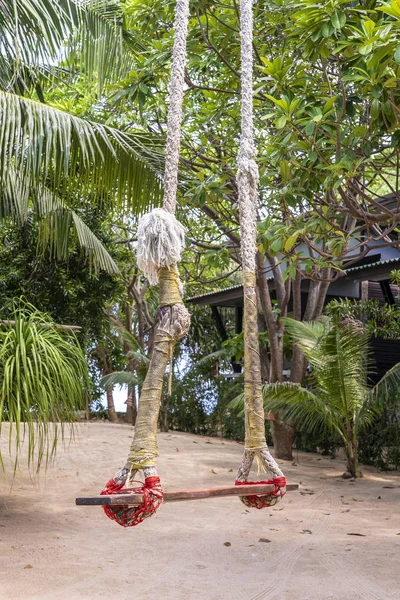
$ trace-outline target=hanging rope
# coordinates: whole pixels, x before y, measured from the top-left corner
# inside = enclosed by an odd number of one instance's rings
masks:
[[[116,508],[104,507],[107,516],[124,527],[134,526],[155,513],[162,502],[162,489],[155,465],[158,456],[156,436],[158,418],[165,374],[175,343],[187,335],[190,324],[190,316],[182,301],[182,292],[177,267],[184,245],[184,227],[175,219],[183,96],[189,14],[189,0],[177,0],[175,11],[173,59],[169,89],[170,103],[168,115],[163,208],[154,210],[143,216],[139,223],[137,235],[137,264],[152,285],[160,284],[159,304],[152,356],[147,374],[142,387],[133,441],[126,464],[107,484],[101,494],[139,492],[124,488],[125,481],[133,479],[138,470],[143,470],[145,482],[139,491],[144,494],[144,503],[136,508],[125,506]]]
[[[252,0],[240,0],[241,53],[241,135],[237,162],[238,166],[237,177],[241,239],[241,248],[244,296],[244,358],[245,436],[245,449],[237,475],[236,485],[256,483],[246,481],[255,457],[261,471],[269,471],[273,478],[267,482],[275,485],[274,492],[265,496],[253,496],[241,497],[242,502],[251,507],[261,508],[275,504],[285,493],[286,482],[282,472],[269,451],[266,443],[258,333],[258,315],[256,291],[256,212],[259,176],[255,159],[256,153],[253,129],[253,13]]]

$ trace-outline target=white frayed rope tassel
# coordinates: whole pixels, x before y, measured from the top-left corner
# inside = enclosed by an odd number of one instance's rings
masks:
[[[174,215],[161,208],[157,208],[146,214],[140,219],[137,232],[137,263],[139,268],[148,280],[151,285],[157,285],[158,281],[158,272],[160,268],[164,267],[168,269],[180,262],[185,243],[185,228],[179,223]]]

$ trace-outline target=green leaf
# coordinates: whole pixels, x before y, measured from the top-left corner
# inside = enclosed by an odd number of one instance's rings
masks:
[[[139,82],[139,89],[146,95],[148,95],[149,91],[149,89],[147,85],[141,82],[140,84]]]
[[[365,31],[368,35],[371,35],[373,32],[375,28],[375,23],[374,21],[370,19],[366,19],[363,23],[363,27]]]
[[[372,146],[370,142],[368,141],[366,141],[363,146],[363,149],[365,156],[369,158],[371,156],[372,152]]]
[[[307,136],[312,136],[314,133],[316,127],[315,122],[316,121],[312,120],[308,122],[305,128],[305,132]]]
[[[282,179],[285,184],[290,180],[291,172],[289,164],[287,160],[283,159],[279,164],[280,171],[282,178]]]
[[[287,117],[285,116],[280,116],[274,123],[276,128],[279,130],[284,128],[287,122]]]
[[[280,108],[285,112],[287,112],[289,106],[287,100],[283,99],[278,99],[268,94],[267,93],[266,97],[271,100],[274,104]]]
[[[331,18],[331,22],[334,28],[339,30],[342,27],[341,22],[339,17],[339,13],[336,11],[332,14]]]
[[[271,245],[271,250],[275,253],[279,252],[281,250],[282,246],[282,240],[279,236],[279,238],[275,239]]]
[[[292,249],[296,242],[298,238],[299,234],[299,232],[295,232],[295,233],[289,236],[284,245],[284,248],[285,252],[289,252]]]
[[[372,119],[376,120],[379,116],[381,112],[381,105],[379,100],[375,98],[374,100],[373,98],[371,105],[370,112]]]
[[[330,37],[332,34],[334,30],[330,23],[325,23],[323,27],[322,28],[322,36],[326,38]]]
[[[323,113],[325,113],[329,111],[334,105],[337,99],[337,96],[333,96],[326,102],[323,108]]]

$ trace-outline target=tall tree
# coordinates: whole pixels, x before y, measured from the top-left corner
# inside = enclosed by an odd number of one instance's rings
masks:
[[[258,2],[256,7],[254,49],[258,75],[254,95],[261,172],[260,233],[258,263],[258,295],[270,341],[270,381],[282,381],[284,324],[281,318],[290,311],[296,319],[313,320],[321,313],[329,285],[342,274],[345,262],[360,260],[371,247],[399,243],[393,233],[399,216],[398,208],[383,208],[378,197],[386,192],[398,193],[398,97],[396,85],[399,36],[399,11],[397,2],[381,5],[373,1],[360,6],[338,0],[310,4],[307,0],[301,0],[295,4],[288,2]],[[220,233],[205,239],[218,253],[226,251],[226,241],[239,247],[235,161],[237,145],[239,66],[238,6],[236,2],[220,5],[204,0],[193,8],[188,45],[189,57],[186,73],[186,112],[181,176],[187,186],[184,201],[193,211],[201,211]],[[126,3],[127,26],[134,31],[141,30],[144,49],[134,71],[121,83],[112,99],[117,110],[129,112],[152,132],[163,133],[166,90],[165,68],[171,43],[172,2],[150,2],[143,1]],[[295,429],[277,420],[272,424],[277,456],[290,458]],[[291,380],[300,383],[304,373],[305,361],[301,350],[295,348]],[[301,285],[309,281],[307,306],[301,306]],[[271,295],[265,276],[266,270],[274,277],[275,297]]]

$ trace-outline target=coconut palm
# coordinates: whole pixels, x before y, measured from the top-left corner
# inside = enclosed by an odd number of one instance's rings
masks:
[[[283,418],[301,423],[301,428],[312,433],[334,432],[341,440],[345,449],[348,472],[355,478],[361,475],[358,463],[358,447],[357,440],[359,433],[371,423],[375,415],[380,412],[388,394],[398,394],[400,375],[400,364],[390,371],[375,388],[370,389],[367,384],[368,348],[368,337],[360,323],[349,319],[342,321],[332,318],[326,318],[316,323],[306,323],[287,318],[285,322],[288,334],[292,340],[304,353],[312,369],[307,388],[290,382],[276,383],[264,386],[263,392],[265,409],[272,411],[282,410]]]
[[[84,407],[85,395],[88,389],[88,373],[86,359],[73,332],[67,328],[55,325],[48,316],[27,303],[16,306],[11,320],[0,322],[0,434],[5,422],[9,422],[9,449],[14,458],[15,468],[22,441],[26,436],[28,447],[28,463],[38,469],[43,460],[49,460],[56,450],[58,439],[64,436],[65,423],[72,424],[76,411]],[[4,463],[0,453],[0,462]]]
[[[117,267],[105,249],[73,210],[73,200],[91,197],[114,206],[125,206],[137,213],[150,204],[156,203],[160,193],[161,183],[158,168],[161,155],[149,135],[141,132],[123,132],[111,127],[79,118],[45,104],[43,88],[50,81],[72,81],[79,71],[89,80],[95,74],[100,92],[105,81],[117,77],[129,67],[134,56],[135,42],[125,30],[120,3],[107,0],[63,0],[59,2],[48,0],[0,0],[0,217],[23,222],[31,209],[42,222],[41,240],[52,248],[68,250],[67,237],[73,229],[80,245],[90,253],[96,267],[115,272]]]

